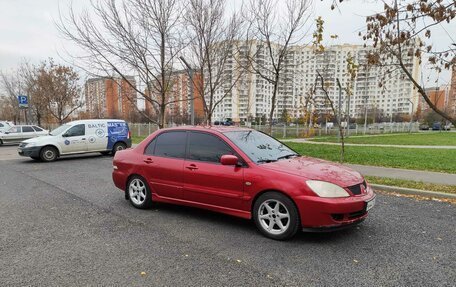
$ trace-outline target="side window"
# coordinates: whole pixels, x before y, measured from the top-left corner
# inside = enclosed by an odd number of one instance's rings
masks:
[[[20,133],[21,131],[21,127],[13,127],[9,129],[8,132],[11,133]]]
[[[37,126],[32,126],[35,131],[40,132],[38,131],[42,131],[44,130]]]
[[[29,126],[23,126],[22,129],[23,132],[34,132],[33,128]]]
[[[144,153],[144,154],[149,155],[154,155],[154,151],[156,142],[156,138],[154,138],[148,145],[145,150]]]
[[[72,127],[65,133],[67,137],[80,136],[86,135],[85,134],[85,124],[80,124]]]
[[[177,131],[175,132],[166,132],[158,136],[156,140],[155,145],[154,155],[157,156],[171,157],[180,158],[185,158],[186,135],[186,131]]]
[[[224,141],[217,137],[209,134],[203,133],[191,132],[189,135],[189,153],[187,158],[193,160],[203,161],[210,162],[219,163],[222,155],[231,154],[235,154],[234,152]]]
[[[1,123],[0,122],[0,127],[4,127],[5,126]]]

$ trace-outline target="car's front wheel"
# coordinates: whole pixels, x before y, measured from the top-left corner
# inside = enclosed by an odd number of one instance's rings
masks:
[[[56,160],[58,156],[58,152],[57,149],[51,146],[47,146],[43,148],[42,148],[40,152],[40,158],[42,161],[49,162]]]
[[[253,209],[253,218],[257,227],[261,233],[270,238],[277,240],[285,240],[294,236],[300,228],[300,220],[298,211],[294,203],[286,196],[277,192],[266,192],[259,197],[255,202]]]
[[[133,206],[140,209],[146,209],[152,207],[152,198],[150,190],[146,182],[142,177],[138,176],[133,176],[129,181],[127,185],[128,198]]]

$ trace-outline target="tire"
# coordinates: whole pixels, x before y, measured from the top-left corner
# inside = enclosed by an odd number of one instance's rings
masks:
[[[111,152],[109,151],[102,151],[104,152],[99,152],[104,156],[110,155]]]
[[[134,175],[136,176],[131,177],[128,183],[125,191],[128,195],[130,202],[135,208],[142,209],[147,209],[151,207],[153,203],[152,201],[152,197],[149,186],[144,178]]]
[[[3,145],[3,142],[0,138],[0,146]]]
[[[292,238],[296,234],[300,227],[300,219],[298,211],[291,199],[280,193],[276,192],[266,192],[257,199],[254,204],[252,213],[255,224],[260,232],[267,237],[276,240],[284,240]]]
[[[118,142],[113,146],[112,153],[113,157],[117,151],[124,150],[127,148],[126,144],[122,142]]]
[[[58,152],[56,148],[51,146],[45,146],[47,147],[43,147],[40,152],[40,159],[45,162],[51,162],[57,159],[58,155]]]

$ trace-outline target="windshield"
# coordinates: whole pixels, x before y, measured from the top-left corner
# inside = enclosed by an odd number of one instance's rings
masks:
[[[60,134],[70,127],[70,125],[63,125],[55,129],[50,132],[50,135],[55,136]]]
[[[277,140],[263,133],[252,130],[250,131],[235,131],[223,133],[236,145],[253,161],[257,163],[266,163],[288,158],[294,156],[298,156],[298,154]]]

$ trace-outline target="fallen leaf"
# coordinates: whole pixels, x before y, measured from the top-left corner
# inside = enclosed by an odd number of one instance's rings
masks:
[[[236,261],[239,263],[241,263],[241,260],[237,259]]]
[[[145,276],[146,274],[147,273],[143,271],[141,272],[140,273],[141,276]]]
[[[353,261],[356,263],[360,262],[359,261],[355,259]]]

